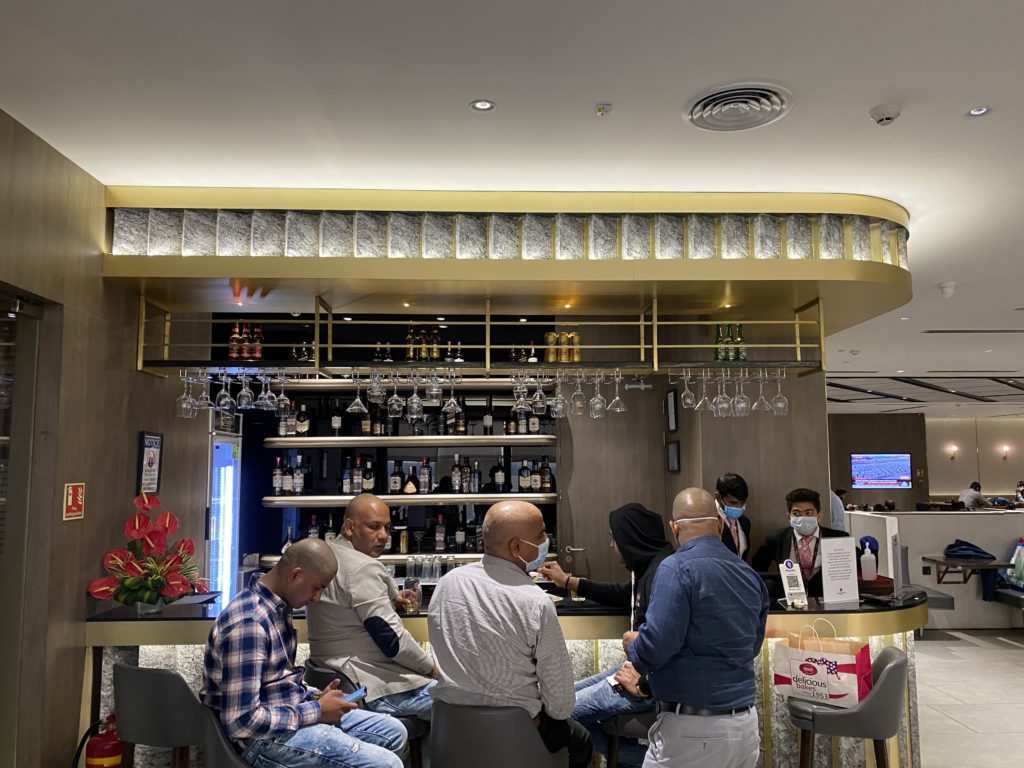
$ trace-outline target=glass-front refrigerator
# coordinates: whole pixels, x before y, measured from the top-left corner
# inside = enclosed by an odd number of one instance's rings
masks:
[[[240,436],[214,429],[211,434],[211,473],[208,558],[209,567],[210,589],[221,593],[218,597],[218,605],[223,608],[243,585],[238,583],[238,573],[240,562],[239,551],[240,490],[242,440]]]

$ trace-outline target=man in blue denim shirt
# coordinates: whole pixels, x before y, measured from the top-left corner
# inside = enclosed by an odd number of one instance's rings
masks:
[[[671,530],[679,547],[675,554],[665,559],[659,567],[645,624],[636,632],[627,632],[622,639],[629,660],[640,673],[647,675],[653,696],[658,700],[658,719],[649,734],[650,746],[643,767],[704,768],[753,768],[758,761],[760,746],[753,663],[762,648],[769,602],[767,590],[760,577],[721,542],[722,524],[712,496],[702,489],[690,488],[679,493],[673,503]]]

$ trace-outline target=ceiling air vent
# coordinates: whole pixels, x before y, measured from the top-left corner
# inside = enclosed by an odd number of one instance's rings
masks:
[[[713,131],[735,131],[751,129],[773,122],[783,116],[788,110],[792,102],[792,95],[780,86],[760,83],[744,83],[716,89],[697,98],[686,113],[687,119],[698,128]]]

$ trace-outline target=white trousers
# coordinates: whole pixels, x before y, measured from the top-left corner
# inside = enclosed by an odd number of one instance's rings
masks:
[[[650,743],[642,768],[754,768],[759,760],[760,736],[756,707],[745,712],[740,714],[709,717],[705,716],[680,715],[670,712],[660,713],[648,736]]]

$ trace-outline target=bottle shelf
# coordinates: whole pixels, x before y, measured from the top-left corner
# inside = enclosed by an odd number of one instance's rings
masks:
[[[274,449],[349,448],[373,449],[378,448],[422,447],[517,447],[556,446],[558,436],[547,434],[509,435],[499,434],[495,435],[432,435],[344,437],[273,437],[264,439],[264,447]]]
[[[516,493],[494,494],[432,494],[411,494],[381,495],[377,497],[389,505],[402,506],[435,506],[477,504],[491,504],[508,500],[515,500],[538,504],[556,504],[559,499],[558,493]],[[357,495],[340,495],[268,496],[262,498],[262,505],[267,508],[322,508],[343,507],[355,499]]]
[[[718,361],[710,360],[704,361],[674,362],[670,363],[662,362],[659,367],[664,370],[672,370],[689,369],[694,370],[724,368],[740,369],[744,368],[752,370],[763,369],[819,369],[821,365],[820,361],[815,360],[803,361],[764,361],[758,360],[736,361]]]

